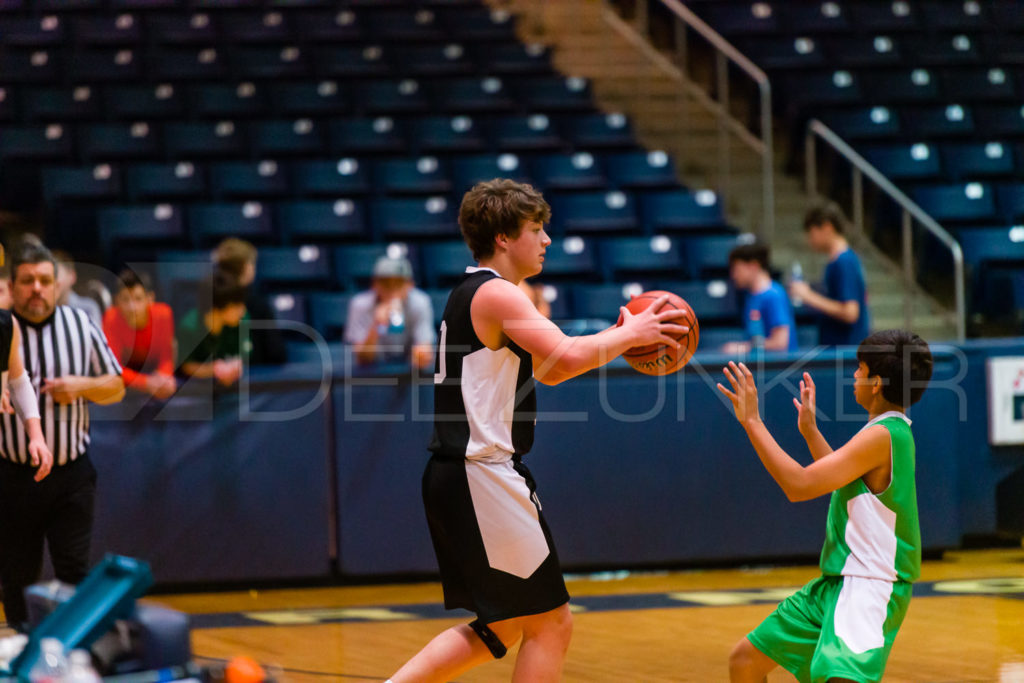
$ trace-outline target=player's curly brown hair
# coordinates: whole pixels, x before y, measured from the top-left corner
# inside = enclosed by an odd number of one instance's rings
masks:
[[[460,208],[458,222],[464,238],[477,262],[493,256],[495,249],[495,237],[502,234],[513,239],[518,237],[524,221],[549,222],[551,215],[550,207],[539,191],[528,184],[516,182],[509,179],[495,179],[478,183],[464,195]]]
[[[868,375],[882,377],[882,396],[889,402],[907,409],[920,399],[931,378],[933,369],[933,358],[928,344],[916,334],[904,330],[892,329],[873,333],[862,341],[857,352],[857,360],[864,363],[868,370]]]

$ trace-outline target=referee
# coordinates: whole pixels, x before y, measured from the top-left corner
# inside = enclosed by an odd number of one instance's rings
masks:
[[[56,264],[52,253],[40,244],[25,242],[13,252],[11,262],[13,310],[22,332],[21,349],[26,371],[38,393],[43,435],[54,459],[51,474],[37,482],[23,424],[8,413],[0,417],[0,545],[0,582],[8,625],[23,630],[27,616],[23,590],[41,577],[44,541],[48,544],[56,578],[67,583],[79,583],[88,571],[96,472],[88,457],[89,431],[88,403],[109,404],[122,400],[124,390],[120,367],[101,332],[82,310],[56,304]]]

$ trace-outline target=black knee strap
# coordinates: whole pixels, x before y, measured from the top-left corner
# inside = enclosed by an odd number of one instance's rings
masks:
[[[497,659],[503,658],[507,653],[507,649],[500,639],[488,626],[478,619],[468,623],[470,627],[486,646],[493,656]]]

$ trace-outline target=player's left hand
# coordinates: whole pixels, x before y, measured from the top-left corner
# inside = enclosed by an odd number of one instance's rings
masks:
[[[73,403],[79,397],[79,392],[75,378],[69,377],[56,377],[45,379],[40,393],[50,394],[54,401],[59,404],[66,405]]]
[[[801,396],[799,400],[795,398],[793,400],[794,404],[798,411],[798,428],[802,435],[813,432],[816,428],[816,387],[809,373],[804,372],[800,385]]]
[[[50,472],[53,464],[53,456],[44,439],[32,439],[29,443],[28,447],[31,465],[38,468],[34,477],[34,481],[38,482],[45,478]]]
[[[758,394],[753,375],[744,363],[737,364],[732,361],[722,370],[732,387],[732,392],[720,383],[716,386],[732,402],[737,420],[744,425],[759,422]]]

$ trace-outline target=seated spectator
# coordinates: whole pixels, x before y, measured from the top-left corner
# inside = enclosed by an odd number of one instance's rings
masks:
[[[103,326],[109,345],[123,368],[123,379],[126,387],[165,400],[175,393],[177,386],[174,376],[174,324],[172,310],[166,303],[157,303],[148,276],[126,268],[119,274],[114,303],[104,314]]]
[[[178,348],[179,370],[185,376],[214,379],[223,386],[229,386],[235,383],[242,374],[243,360],[249,353],[249,341],[242,342],[239,325],[247,316],[245,304],[246,289],[225,271],[215,270],[213,276],[199,284],[198,305],[183,316],[178,325]]]
[[[263,292],[258,279],[258,252],[255,246],[249,242],[238,238],[227,238],[218,244],[212,255],[215,268],[225,271],[236,279],[246,290],[245,304],[249,320],[263,324],[274,321],[275,315],[268,296]],[[283,364],[287,361],[286,347],[282,332],[274,327],[266,328],[250,329],[250,336],[252,347],[248,362],[254,365],[266,365]]]
[[[433,322],[433,309],[429,295],[414,286],[412,267],[408,259],[383,256],[374,265],[372,286],[370,290],[358,294],[350,300],[343,341],[353,346],[357,362],[361,364],[411,362],[413,366],[423,369],[433,365],[436,334]]]
[[[52,253],[57,261],[57,267],[56,292],[58,305],[65,305],[84,310],[98,328],[102,327],[103,314],[99,304],[90,297],[79,295],[74,289],[77,279],[77,269],[73,258],[68,252],[60,250],[53,250]]]
[[[745,342],[731,342],[722,349],[728,353],[744,353],[761,344],[765,350],[792,351],[797,349],[797,338],[794,314],[789,298],[784,288],[772,279],[769,270],[769,248],[764,245],[755,243],[736,246],[729,255],[730,276],[737,288],[747,292],[744,314],[744,325],[750,340]]]

